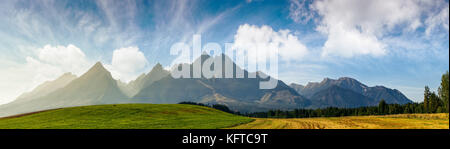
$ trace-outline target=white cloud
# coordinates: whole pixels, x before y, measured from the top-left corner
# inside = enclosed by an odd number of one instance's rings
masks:
[[[4,103],[12,100],[25,91],[29,91],[45,81],[53,80],[58,77],[67,72],[71,72],[79,76],[86,71],[93,64],[86,57],[83,51],[82,51],[77,47],[73,45],[63,46],[56,46],[46,45],[42,48],[38,48],[36,51],[36,55],[32,56],[27,56],[25,59],[25,63],[22,64],[14,62],[7,62],[0,66],[0,79],[2,91],[0,93],[1,98],[5,98],[0,103]]]
[[[328,39],[325,43],[323,47],[322,55],[323,57],[330,56],[339,56],[343,57],[348,58],[352,57],[356,55],[366,55],[381,56],[386,53],[385,47],[386,47],[384,43],[380,42],[373,34],[362,33],[354,29],[342,29],[342,26],[334,25],[328,29],[329,34]]]
[[[408,24],[408,28],[414,30],[419,26],[418,19],[420,19],[419,6],[412,1],[384,1],[372,0],[368,1],[350,0],[333,1],[325,0],[314,3],[313,8],[317,10],[318,14],[323,17],[318,28],[319,31],[328,35],[328,39],[323,48],[323,55],[334,54],[332,55],[347,57],[352,57],[358,55],[372,55],[377,56],[384,55],[386,50],[384,45],[378,39],[397,26],[401,24]]]
[[[245,24],[240,26],[235,35],[234,40],[233,47],[239,49],[239,52],[243,50],[247,51],[249,55],[254,54],[276,54],[280,56],[281,60],[289,61],[290,60],[299,60],[305,56],[309,52],[305,45],[298,40],[297,36],[293,35],[289,30],[283,30],[275,31],[269,26],[264,25],[260,27],[253,25]]]
[[[106,68],[111,71],[113,77],[122,81],[128,82],[135,78],[142,73],[148,64],[148,62],[144,55],[139,49],[138,47],[125,47],[127,48],[122,48],[114,50],[112,59],[112,63],[109,65],[105,65]]]
[[[391,1],[375,0],[368,0],[364,1],[356,0],[341,0],[339,1],[324,0],[320,1],[316,1],[313,5],[313,9],[324,18],[321,21],[321,27],[327,28],[336,24],[340,24],[345,26],[345,28],[353,28],[361,30],[361,32],[372,33],[378,36],[382,35],[387,31],[394,29],[397,25],[406,24],[407,28],[415,29],[420,26],[420,17],[422,9],[417,1],[413,1],[395,0]]]
[[[448,2],[441,0],[432,1],[412,0],[392,0],[388,1],[382,0],[319,0],[315,1],[310,5],[306,6],[304,0],[291,0],[290,16],[294,21],[299,22],[309,19],[311,15],[317,14],[319,17],[314,21],[318,24],[316,30],[328,36],[328,40],[324,43],[322,56],[331,55],[349,58],[355,56],[363,55],[376,56],[384,55],[388,50],[386,45],[382,42],[384,37],[388,37],[394,34],[414,32],[421,27],[425,27],[427,34],[437,26],[442,25],[448,30]],[[305,7],[311,9],[313,14],[306,12]],[[296,8],[301,6],[305,8]]]
[[[83,51],[77,47],[73,45],[63,46],[57,46],[45,45],[44,47],[37,50],[37,59],[30,56],[26,57],[26,63],[24,66],[26,70],[33,70],[33,73],[29,75],[33,75],[33,84],[36,85],[41,82],[54,79],[67,72],[71,72],[79,76],[85,72],[90,67],[92,63],[88,60]]]
[[[56,46],[54,47],[50,45],[47,45],[42,48],[38,49],[39,53],[38,58],[41,62],[52,66],[57,67],[63,71],[68,71],[73,72],[77,74],[80,74],[84,72],[89,65],[89,63],[83,51],[77,47],[73,45],[68,45],[67,47],[61,46]]]

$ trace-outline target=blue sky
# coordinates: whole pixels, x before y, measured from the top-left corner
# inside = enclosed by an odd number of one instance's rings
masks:
[[[439,85],[440,77],[449,67],[449,13],[448,0],[409,0],[395,1],[373,0],[362,1],[356,0],[340,0],[336,1],[326,0],[309,1],[301,0],[230,0],[224,1],[206,0],[128,1],[106,1],[32,0],[3,1],[0,7],[0,104],[11,101],[20,94],[31,89],[45,81],[52,80],[66,72],[71,72],[79,76],[97,61],[102,61],[115,78],[125,81],[130,81],[140,74],[147,72],[158,62],[168,68],[176,57],[169,54],[170,48],[174,43],[183,42],[190,44],[194,34],[201,34],[202,43],[215,42],[221,44],[243,42],[254,40],[261,42],[276,42],[285,46],[279,53],[279,78],[288,83],[297,83],[318,82],[327,77],[335,79],[342,77],[352,77],[370,86],[381,85],[400,90],[409,98],[418,101],[422,101],[423,87],[428,84],[435,91]],[[269,40],[260,39],[257,35],[267,35]]]

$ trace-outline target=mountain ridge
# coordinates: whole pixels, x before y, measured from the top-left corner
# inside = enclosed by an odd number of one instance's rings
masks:
[[[278,84],[274,89],[259,89],[259,82],[268,80],[272,77],[261,72],[250,72],[237,66],[228,56],[222,54],[218,56],[202,55],[190,64],[180,64],[173,66],[171,71],[166,71],[159,62],[147,74],[143,73],[134,80],[127,84],[113,78],[110,73],[100,61],[96,63],[80,77],[74,77],[67,73],[51,82],[57,82],[58,79],[67,77],[71,79],[62,79],[65,84],[47,94],[43,93],[41,97],[29,98],[25,100],[16,100],[10,103],[0,106],[0,117],[9,114],[14,114],[54,108],[89,105],[125,103],[178,103],[182,101],[189,101],[210,104],[224,104],[234,111],[245,112],[254,112],[278,109],[283,110],[288,110],[302,108],[341,107],[351,107],[376,105],[380,99],[384,99],[389,103],[398,103],[402,104],[412,102],[398,90],[379,86],[369,87],[355,79],[348,77],[343,77],[336,79],[326,78],[320,82],[310,82],[305,86],[293,83],[287,85],[281,80],[276,80]],[[173,78],[171,74],[182,65],[190,67],[189,77],[194,76],[194,65],[199,63],[202,67],[207,58],[212,58],[210,69],[214,69],[214,63],[232,61],[233,70],[242,71],[244,78],[238,78],[237,72],[233,71],[232,78],[224,78],[218,77],[206,78],[203,74],[198,78]],[[222,67],[221,77],[225,77],[225,67]],[[40,84],[45,87],[46,83]],[[256,76],[250,79],[249,76]]]
[[[332,85],[332,86],[326,89],[320,91],[314,94],[310,99],[313,100],[314,105],[312,106],[315,108],[338,107],[343,108],[352,108],[364,106],[374,106],[378,104],[378,101],[375,100],[353,91],[349,89],[342,88],[337,85]]]
[[[16,100],[21,100],[35,98],[39,97],[44,96],[56,90],[65,86],[72,81],[77,78],[77,76],[69,72],[67,73],[65,73],[56,79],[51,81],[46,81],[43,83],[34,88],[32,91],[21,94]]]
[[[133,99],[143,102],[168,103],[177,103],[183,101],[189,101],[205,103],[217,104],[217,103],[229,106],[232,110],[244,112],[248,112],[250,108],[240,106],[243,105],[249,105],[254,106],[252,112],[263,109],[267,110],[276,107],[283,109],[292,109],[298,107],[304,107],[304,104],[309,104],[309,101],[280,80],[278,80],[278,86],[273,89],[265,90],[259,89],[259,82],[264,80],[256,74],[256,78],[248,78],[249,71],[244,70],[244,78],[206,78],[202,74],[201,78],[180,78],[176,79],[169,75],[145,88],[133,97]],[[191,64],[179,64],[181,65],[190,66],[190,76],[194,75],[194,69],[192,66],[197,63],[203,66],[205,59],[211,57],[208,55],[203,55],[198,59],[197,59]],[[221,55],[210,58],[215,61],[211,64],[211,68],[214,69],[214,63],[221,61],[223,65],[227,59],[230,58],[223,54]],[[234,63],[232,63],[234,69],[243,70]],[[225,71],[222,71],[222,76],[225,76]],[[232,76],[236,76],[236,72],[234,72]],[[176,65],[173,69],[177,69]]]
[[[306,86],[295,84],[291,84],[291,87],[296,89],[300,94],[308,98],[312,98],[312,96],[316,93],[329,88],[334,85],[336,85],[342,88],[351,90],[362,95],[373,99],[379,102],[382,98],[388,103],[393,103],[402,104],[409,103],[413,102],[409,99],[399,91],[395,89],[391,89],[383,86],[378,85],[371,87],[364,84],[353,78],[347,77],[341,77],[337,79],[324,78],[321,82],[309,82]]]
[[[49,94],[41,97],[30,100],[25,104],[17,104],[13,101],[12,103],[0,106],[0,109],[7,112],[0,113],[0,116],[2,116],[23,113],[44,110],[57,108],[78,106],[102,104],[123,103],[127,103],[128,97],[122,93],[120,89],[118,88],[116,80],[113,79],[110,72],[104,68],[100,62],[98,62],[93,66],[85,73],[79,77],[73,80],[68,84],[64,87],[60,88]]]

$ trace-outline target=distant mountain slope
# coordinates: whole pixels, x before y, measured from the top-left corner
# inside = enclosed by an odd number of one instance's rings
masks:
[[[116,103],[124,103],[128,102],[128,97],[122,93],[120,89],[118,88],[116,80],[113,79],[109,71],[106,70],[101,63],[98,62],[89,70],[84,74],[78,78],[72,81],[64,87],[57,90],[47,95],[34,99],[22,104],[16,105],[12,103],[10,104],[2,105],[0,108],[1,113],[0,116],[43,110],[48,109],[65,107],[87,105],[105,104]]]
[[[134,96],[135,95],[141,90],[146,87],[155,82],[169,75],[171,73],[168,71],[163,69],[162,65],[159,63],[157,64],[156,64],[148,74],[144,74],[140,75],[137,79],[130,82],[127,86],[131,91],[130,95]]]
[[[318,92],[313,95],[310,99],[311,99],[313,104],[312,107],[315,108],[335,107],[350,108],[365,106],[374,106],[378,104],[379,103],[375,100],[353,91],[348,89],[345,89],[336,85],[332,85],[332,86]]]
[[[381,86],[377,86],[368,88],[367,89],[364,93],[365,96],[370,97],[377,100],[378,101],[380,101],[380,99],[384,99],[387,103],[397,103],[402,104],[409,103],[413,102],[409,99],[399,91],[395,89],[391,89]]]
[[[319,83],[315,82],[311,82],[306,85],[301,91],[300,94],[306,96],[306,97],[310,97],[316,93],[324,89],[326,89],[334,85],[347,89],[349,89],[358,93],[362,94],[367,86],[354,79],[346,77],[342,77],[337,80],[329,79],[331,78],[326,78]]]
[[[303,97],[283,82],[278,80],[278,86],[273,89],[259,89],[259,81],[265,80],[259,77],[253,78],[248,78],[248,72],[244,71],[245,78],[212,78],[208,79],[204,77],[200,78],[181,78],[175,79],[170,75],[162,79],[155,82],[142,90],[132,98],[137,102],[164,103],[177,103],[183,101],[189,101],[205,103],[220,103],[228,106],[233,110],[244,112],[255,111],[261,111],[271,109],[290,109],[308,106],[310,104],[309,100]],[[212,58],[223,63],[229,58],[223,54]],[[209,55],[202,55],[202,60],[197,59],[194,63],[201,62],[203,63],[206,58],[209,58]],[[241,69],[237,65],[233,63],[233,68]],[[193,70],[191,66],[191,75]]]
[[[24,102],[37,98],[47,95],[52,92],[56,91],[56,90],[66,86],[68,84],[72,81],[78,77],[76,76],[71,73],[66,73],[52,81],[47,81],[40,85],[36,87],[36,88],[29,92],[27,92],[19,96],[15,101],[16,102]]]
[[[413,102],[410,100],[400,92],[397,90],[390,89],[382,86],[369,87],[366,85],[361,83],[355,79],[347,77],[342,77],[337,80],[326,78],[319,83],[315,82],[311,82],[306,85],[302,89],[298,90],[300,94],[308,98],[312,99],[313,95],[334,85],[346,89],[348,89],[355,92],[370,98],[374,99],[375,101],[379,101],[383,99],[388,103],[394,103],[403,104]],[[299,87],[294,85],[293,88]]]
[[[292,82],[289,86],[295,90],[296,92],[301,93],[305,87],[305,86],[299,84],[293,83]]]
[[[123,82],[120,80],[116,80],[116,83],[118,87],[121,91],[122,93],[128,97],[132,97],[134,94],[132,94],[136,91],[133,88],[129,87],[129,85],[128,84]]]
[[[200,79],[175,79],[168,75],[167,77],[155,82],[149,86],[143,89],[137,94],[133,97],[133,101],[140,102],[140,101],[144,102],[157,103],[177,103],[183,101],[198,101],[203,95],[213,93],[210,89],[203,85],[199,83]]]

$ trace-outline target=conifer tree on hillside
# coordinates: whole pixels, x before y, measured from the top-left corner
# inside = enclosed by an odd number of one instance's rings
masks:
[[[438,93],[439,97],[441,100],[443,104],[442,111],[447,112],[448,114],[449,110],[449,72],[447,71],[446,73],[442,75],[440,87],[438,89]]]
[[[387,104],[386,103],[384,99],[383,99],[379,102],[378,109],[379,114],[385,114],[387,110],[386,109]]]
[[[429,112],[431,113],[442,112],[437,110],[439,109],[437,108],[441,107],[442,104],[440,103],[442,103],[438,96],[435,92],[433,92],[430,94],[429,101]]]
[[[425,86],[424,93],[424,103],[423,101],[424,105],[424,108],[425,112],[430,112],[429,108],[430,106],[430,98],[431,94],[430,90],[428,86]]]

